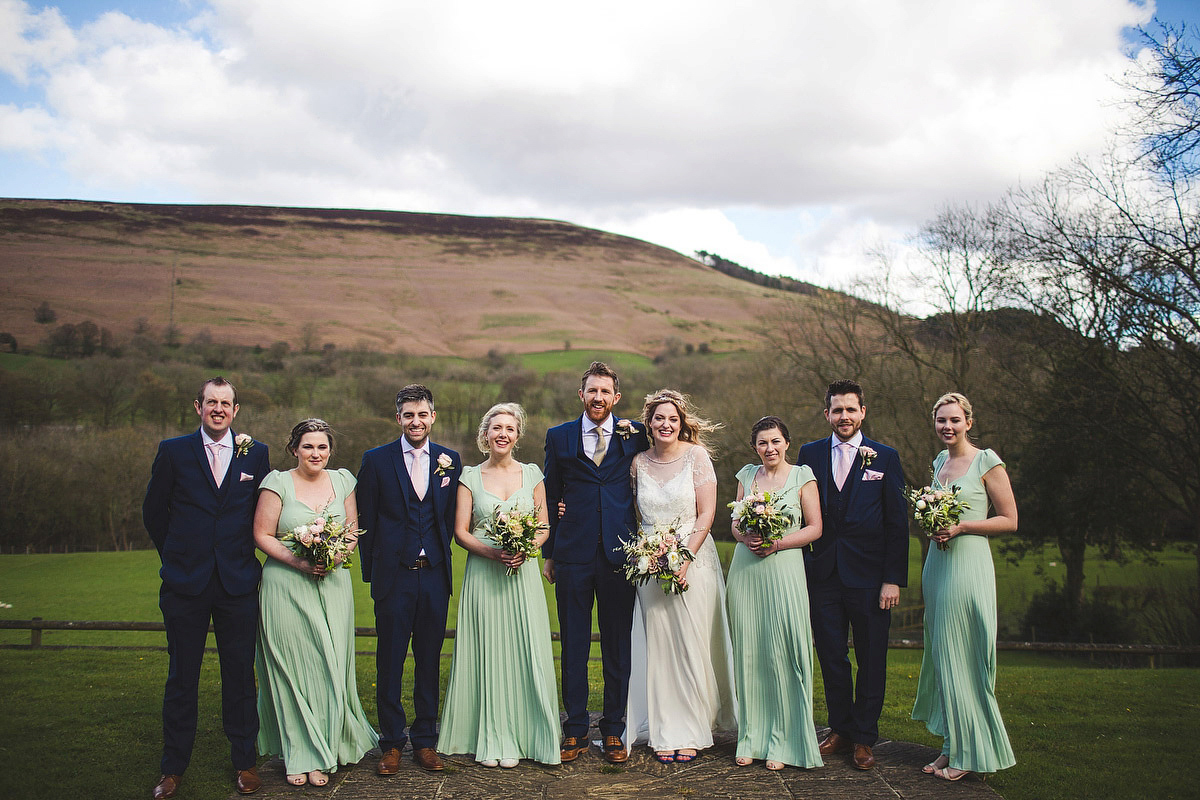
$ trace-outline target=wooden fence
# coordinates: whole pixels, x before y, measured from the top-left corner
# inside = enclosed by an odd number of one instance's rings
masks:
[[[30,630],[29,644],[0,644],[0,649],[34,649],[57,650],[81,649],[102,650],[166,650],[166,645],[47,645],[42,643],[42,631],[136,631],[165,632],[165,627],[163,622],[45,620],[36,617],[29,620],[0,620],[0,630]],[[1200,656],[1200,646],[1092,643],[999,641],[996,646],[1000,650],[1085,655],[1113,655],[1146,658],[1149,667],[1156,668],[1159,656]],[[923,639],[889,639],[889,649],[924,649]],[[355,634],[361,637],[377,637],[377,632],[375,627],[356,627]],[[358,655],[374,656],[376,651],[357,651]],[[455,629],[447,629],[446,638],[455,638]],[[552,640],[560,640],[559,631],[551,631]],[[599,641],[599,633],[592,633],[592,642]]]

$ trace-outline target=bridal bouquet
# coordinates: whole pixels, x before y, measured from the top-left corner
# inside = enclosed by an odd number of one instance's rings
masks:
[[[731,519],[736,522],[743,534],[753,533],[761,536],[764,548],[780,539],[788,528],[795,524],[795,514],[788,505],[779,502],[779,492],[762,491],[752,493],[741,500],[729,503],[728,507],[732,510]]]
[[[545,526],[540,522],[536,508],[532,511],[523,513],[515,510],[503,510],[497,508],[490,519],[483,524],[487,534],[499,548],[514,555],[524,555],[527,559],[536,556],[537,549],[535,542],[537,535]],[[517,574],[518,568],[509,567],[506,574],[510,576]]]
[[[929,539],[940,530],[948,528],[958,523],[964,510],[971,507],[958,498],[960,487],[936,488],[930,485],[920,488],[910,488],[907,493],[908,500],[913,510],[913,518],[919,523]],[[939,550],[949,550],[949,542],[938,542]]]
[[[295,527],[280,538],[297,556],[325,569],[331,571],[340,566],[347,567],[352,566],[350,555],[358,536],[362,531],[348,527],[344,520],[332,520],[319,510],[312,522]]]
[[[644,584],[655,578],[665,594],[680,594],[687,590],[687,584],[676,573],[685,561],[694,561],[694,556],[685,545],[677,520],[668,525],[638,531],[631,541],[622,540],[622,549],[627,557],[624,569],[626,579],[636,585]]]

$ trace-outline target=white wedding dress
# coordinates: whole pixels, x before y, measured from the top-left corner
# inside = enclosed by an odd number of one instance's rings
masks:
[[[647,740],[653,750],[704,749],[713,745],[713,730],[735,730],[738,712],[733,687],[732,649],[725,609],[724,579],[712,535],[706,537],[687,572],[688,590],[680,595],[666,595],[655,580],[638,587],[633,621],[631,670],[626,720],[626,745]],[[636,455],[633,464],[637,507],[643,529],[678,521],[685,541],[692,533],[696,519],[696,488],[716,481],[711,459],[703,448],[693,445],[678,459],[665,463],[653,461],[647,451]]]

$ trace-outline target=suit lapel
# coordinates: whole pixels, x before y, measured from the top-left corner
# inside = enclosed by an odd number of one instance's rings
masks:
[[[434,468],[438,458],[445,450],[440,446],[430,441],[428,449],[429,461],[428,467],[429,471],[427,486],[427,497],[432,491],[435,511],[440,515],[445,505],[446,499],[446,492],[441,485],[441,477],[434,474]],[[455,488],[448,485],[447,489]]]
[[[848,487],[843,487],[848,491],[847,500],[847,508],[853,504],[859,486],[862,482],[863,472],[861,450],[857,449],[855,455],[854,460],[847,478]],[[861,441],[859,448],[863,446],[869,446],[869,440],[864,436]]]
[[[403,451],[401,440],[397,439],[394,443],[391,454],[398,484],[406,506],[414,497],[411,481]]]
[[[823,491],[819,492],[822,504],[822,512],[826,514],[828,503],[828,498],[836,489],[833,475],[831,446],[832,448],[832,436],[822,441],[816,462],[821,473],[817,476]]]
[[[219,496],[220,492],[213,476],[208,454],[204,446],[202,436],[198,429],[191,438],[191,444],[194,455],[205,478],[214,494]]]

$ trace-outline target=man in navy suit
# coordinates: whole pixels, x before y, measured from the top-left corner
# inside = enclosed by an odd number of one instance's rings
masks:
[[[626,762],[628,755],[622,742],[631,658],[631,633],[635,588],[624,579],[621,541],[637,528],[629,470],[633,456],[649,447],[644,426],[617,418],[611,411],[620,398],[618,375],[603,362],[593,362],[582,377],[580,396],[585,409],[582,417],[549,429],[546,436],[544,469],[547,503],[552,512],[565,504],[564,514],[550,513],[550,534],[543,548],[545,578],[555,587],[561,639],[563,700],[567,716],[560,756],[563,762],[572,761],[588,749],[588,659],[590,655],[593,605],[595,600],[600,633],[604,686],[603,714],[599,724],[605,758],[611,763]]]
[[[248,795],[261,786],[256,770],[255,741],[259,727],[253,666],[258,615],[258,586],[261,568],[255,554],[253,527],[257,489],[269,471],[268,447],[243,434],[235,436],[230,427],[239,409],[235,387],[219,376],[204,382],[193,405],[202,422],[198,432],[160,442],[143,506],[143,523],[161,557],[160,607],[164,618],[169,655],[169,670],[163,701],[164,742],[160,778],[152,793],[155,799],[174,797],[190,759],[196,732],[199,676],[210,619],[214,628],[221,670],[223,726],[230,743],[237,791]]]
[[[376,769],[381,776],[398,773],[401,752],[410,738],[415,762],[425,770],[440,771],[445,767],[436,750],[440,655],[444,640],[452,577],[451,541],[461,463],[458,453],[431,442],[428,437],[436,418],[433,393],[425,386],[414,384],[403,387],[396,397],[397,420],[403,432],[402,438],[364,453],[356,487],[360,525],[359,551],[364,580],[370,582],[378,635],[377,658],[377,698],[382,756]],[[401,694],[403,667],[411,640],[414,663],[413,718],[408,730]]]
[[[824,414],[833,431],[832,437],[808,443],[799,450],[798,464],[810,466],[816,476],[822,508],[825,533],[805,551],[815,649],[822,669],[831,734],[819,745],[822,756],[851,751],[855,767],[869,770],[875,763],[872,749],[878,738],[878,722],[885,694],[887,646],[891,609],[898,605],[899,587],[907,585],[908,557],[908,517],[904,490],[905,482],[898,453],[892,448],[864,437],[860,429],[866,414],[862,387],[854,381],[842,380],[831,383],[826,394]],[[852,686],[847,640],[849,629],[853,629],[858,676]]]

